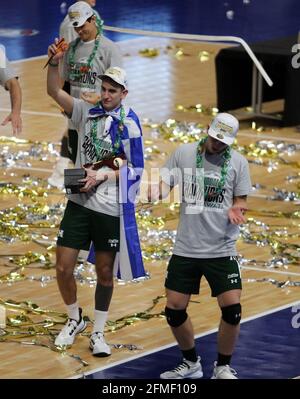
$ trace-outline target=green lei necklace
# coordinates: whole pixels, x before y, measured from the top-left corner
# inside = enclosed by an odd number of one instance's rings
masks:
[[[231,156],[231,149],[228,145],[222,155],[224,161],[221,168],[221,177],[219,181],[216,190],[217,191],[213,194],[209,194],[214,196],[220,194],[225,184],[228,171],[228,167],[230,162]],[[208,138],[208,136],[206,136],[199,141],[197,148],[196,165],[197,169],[202,169],[203,167],[203,147]]]
[[[76,68],[75,57],[75,55],[76,49],[81,39],[77,38],[70,48],[68,59],[68,63],[70,67],[69,78],[71,80],[77,80],[82,74],[87,73],[90,69],[97,51],[99,47],[100,38],[102,34],[104,21],[97,18],[96,19],[97,35],[96,35],[94,47],[88,59],[86,65],[85,63],[81,63],[79,69]]]
[[[91,135],[97,158],[97,162],[98,161],[102,160],[100,148],[101,148],[101,141],[97,136],[97,127],[99,118],[96,117],[91,120]],[[124,129],[125,111],[125,110],[122,104],[121,106],[120,113],[120,118],[118,126],[117,135],[116,139],[113,145],[113,156],[117,156],[119,149],[121,145],[121,136]]]

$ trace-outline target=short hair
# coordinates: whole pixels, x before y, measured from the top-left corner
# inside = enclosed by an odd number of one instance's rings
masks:
[[[102,81],[108,81],[112,86],[117,88],[121,88],[122,92],[123,91],[127,89],[122,85],[116,82],[111,78],[108,76],[102,76]]]

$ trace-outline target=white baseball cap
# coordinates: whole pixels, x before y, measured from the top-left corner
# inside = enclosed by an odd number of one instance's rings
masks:
[[[226,113],[218,113],[213,120],[208,130],[208,134],[212,137],[228,145],[230,145],[233,143],[239,129],[239,123],[237,119],[233,115]]]
[[[90,6],[89,4],[84,1],[78,1],[69,7],[68,11],[68,15],[70,20],[70,26],[75,27],[73,28],[80,27],[87,21],[87,19],[94,15],[93,9]]]
[[[121,85],[127,90],[128,86],[128,83],[126,78],[126,74],[125,70],[119,67],[110,67],[105,71],[103,75],[99,75],[99,78],[102,79],[105,77],[109,77],[111,79],[115,82]]]

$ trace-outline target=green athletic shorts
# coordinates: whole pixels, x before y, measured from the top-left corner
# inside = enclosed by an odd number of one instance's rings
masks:
[[[183,257],[184,256],[173,255],[169,262],[165,283],[165,287],[174,291],[186,294],[199,294],[201,277],[204,275],[210,286],[213,298],[224,292],[235,289],[241,289],[242,287],[240,271],[238,262],[234,256],[226,257],[204,259]]]
[[[95,251],[107,251],[118,252],[119,248],[120,228],[119,217],[112,216],[100,213],[86,208],[71,201],[68,201],[58,234],[57,245],[77,249],[89,250],[91,241],[94,243]]]

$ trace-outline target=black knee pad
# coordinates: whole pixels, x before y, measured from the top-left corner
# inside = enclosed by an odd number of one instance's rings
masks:
[[[237,325],[240,323],[241,317],[241,309],[242,311],[241,305],[242,304],[238,303],[236,304],[235,304],[227,306],[221,308],[222,312],[222,319],[229,324],[233,325]]]
[[[186,309],[173,309],[166,307],[165,308],[165,313],[168,324],[172,327],[178,327],[184,323],[188,316],[186,312]]]

